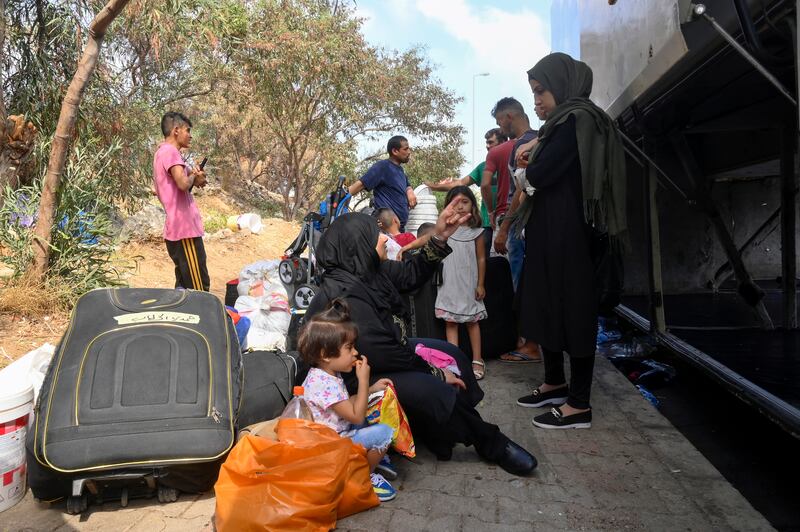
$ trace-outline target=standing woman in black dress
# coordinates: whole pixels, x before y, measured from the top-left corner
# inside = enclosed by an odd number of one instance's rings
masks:
[[[618,132],[611,118],[591,101],[592,71],[586,64],[561,53],[553,53],[541,60],[527,73],[537,109],[544,114],[546,121],[540,130],[538,139],[520,149],[519,166],[527,165],[524,184],[528,195],[517,215],[516,226],[525,230],[527,248],[519,299],[520,335],[541,345],[545,369],[545,382],[517,401],[519,405],[529,407],[553,406],[550,412],[534,417],[533,425],[543,428],[590,428],[592,418],[590,395],[596,345],[598,299],[596,293],[592,250],[600,235],[607,235],[612,246],[623,246],[626,230],[625,197],[626,187],[624,153]],[[564,375],[563,352],[567,352],[571,361],[569,386]]]

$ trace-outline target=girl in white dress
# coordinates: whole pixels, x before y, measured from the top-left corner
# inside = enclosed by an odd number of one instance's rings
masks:
[[[455,208],[461,214],[471,213],[472,217],[455,231],[447,241],[453,252],[443,260],[443,284],[439,289],[435,305],[435,316],[446,321],[446,333],[448,342],[458,346],[458,327],[460,323],[465,324],[471,344],[473,371],[477,380],[481,380],[485,375],[485,364],[482,358],[479,322],[488,316],[483,302],[485,291],[484,285],[486,262],[482,223],[475,196],[469,188],[464,186],[456,186],[448,192],[445,203],[448,206],[453,200],[457,201]]]

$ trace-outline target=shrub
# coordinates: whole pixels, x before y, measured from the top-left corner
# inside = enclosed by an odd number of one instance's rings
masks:
[[[75,147],[66,167],[59,193],[59,201],[52,233],[51,252],[45,287],[59,286],[58,297],[68,304],[87,291],[98,287],[122,285],[121,274],[133,265],[127,262],[115,262],[110,259],[113,251],[112,199],[116,192],[114,180],[108,176],[106,170],[119,146],[118,142],[102,147],[97,140],[89,139]],[[3,191],[3,201],[0,210],[0,244],[11,253],[3,259],[15,272],[14,278],[18,284],[31,264],[33,238],[32,228],[35,224],[41,193],[41,179],[32,184],[15,190],[7,188]],[[49,149],[49,141],[39,146],[40,150]]]
[[[212,209],[206,209],[204,213],[203,220],[204,229],[206,233],[212,234],[227,227],[227,216],[222,212]]]

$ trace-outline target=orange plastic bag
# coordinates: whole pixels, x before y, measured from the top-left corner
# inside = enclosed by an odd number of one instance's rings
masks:
[[[215,487],[216,499],[215,523],[218,531],[314,531],[329,530],[335,527],[337,519],[377,506],[379,502],[370,482],[366,451],[348,438],[343,438],[327,426],[296,419],[280,419],[276,430],[279,442],[247,434],[232,450],[222,467]]]
[[[368,405],[366,419],[369,424],[381,423],[389,426],[393,429],[392,446],[399,453],[409,458],[415,458],[415,445],[411,429],[404,412],[397,398],[394,388],[391,384],[385,388],[381,395],[375,394],[375,397],[371,396]]]

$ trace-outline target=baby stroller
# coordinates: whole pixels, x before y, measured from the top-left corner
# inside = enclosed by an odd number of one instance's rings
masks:
[[[340,176],[335,190],[329,194],[320,204],[319,212],[310,212],[303,219],[303,223],[299,235],[286,250],[278,270],[280,279],[286,287],[293,312],[302,311],[308,308],[319,286],[319,279],[321,272],[316,265],[316,246],[322,234],[330,225],[334,219],[349,211],[349,204],[351,197],[344,185],[345,176]],[[306,249],[308,249],[308,257],[301,257]]]

